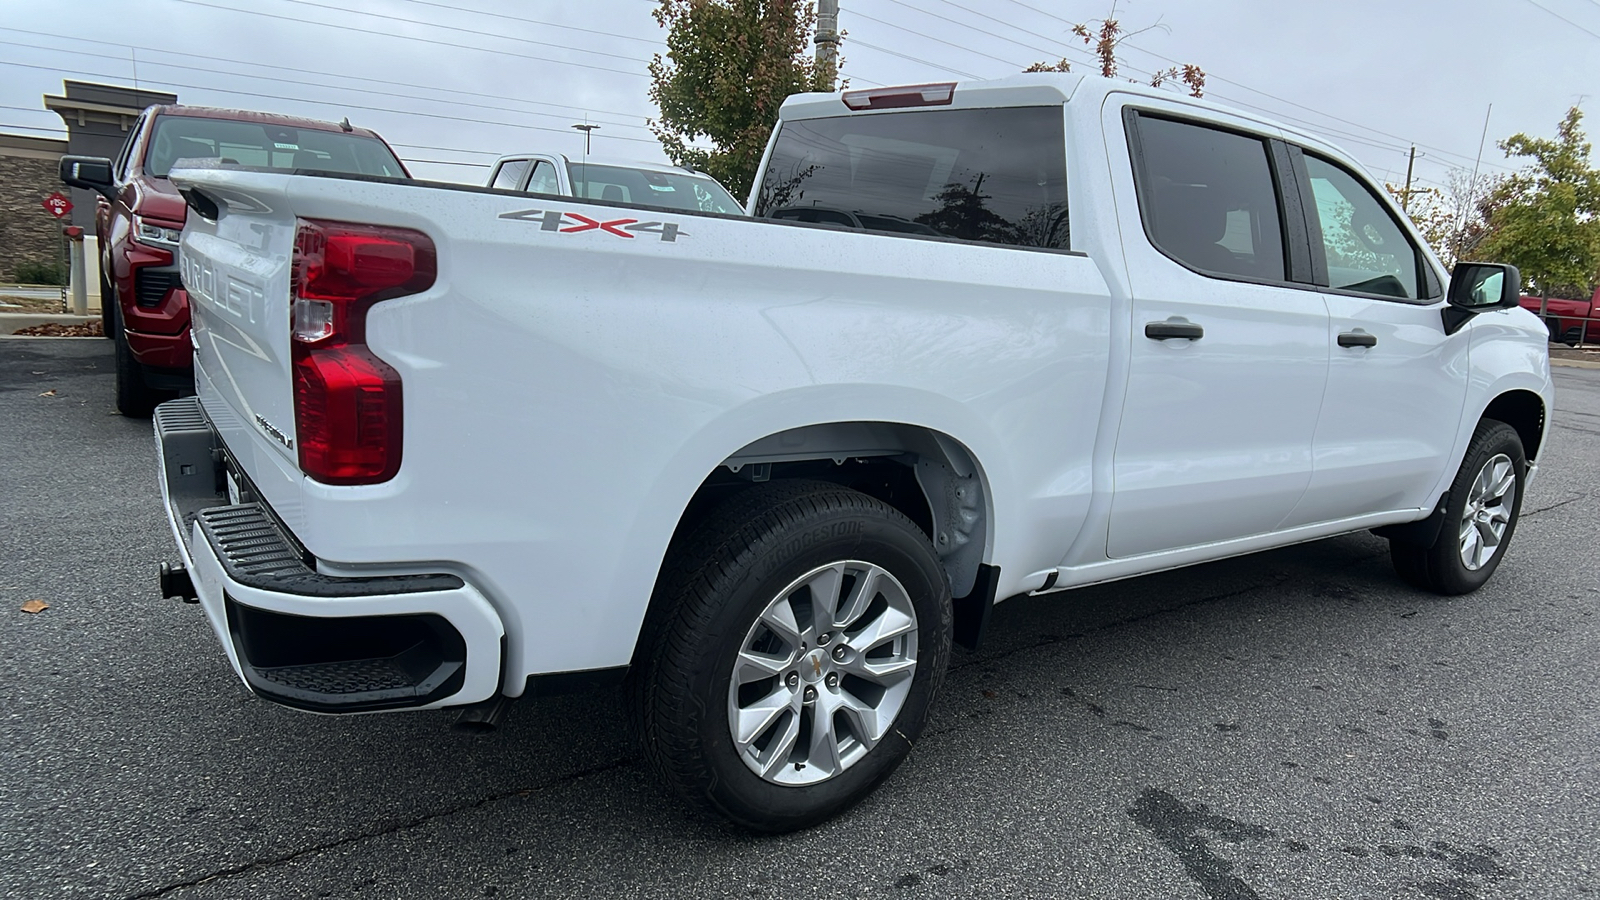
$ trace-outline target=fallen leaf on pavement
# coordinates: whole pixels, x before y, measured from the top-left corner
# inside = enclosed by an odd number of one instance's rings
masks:
[[[56,389],[51,389],[38,395],[41,397],[52,397],[56,396]]]
[[[44,610],[49,608],[49,605],[43,601],[38,599],[31,599],[22,604],[21,611],[32,614],[36,614]]]

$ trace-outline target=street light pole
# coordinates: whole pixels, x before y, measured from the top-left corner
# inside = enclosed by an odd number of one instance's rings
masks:
[[[585,157],[589,154],[592,135],[592,131],[601,127],[598,125],[585,123],[583,124],[574,124],[570,127],[584,132],[585,136]]]

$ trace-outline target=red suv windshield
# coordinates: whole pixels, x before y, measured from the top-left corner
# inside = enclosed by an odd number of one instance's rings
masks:
[[[145,167],[147,175],[165,178],[178,160],[186,158],[220,158],[246,166],[287,170],[302,169],[391,177],[407,177],[405,170],[389,148],[381,141],[366,136],[265,123],[163,114],[156,122]]]

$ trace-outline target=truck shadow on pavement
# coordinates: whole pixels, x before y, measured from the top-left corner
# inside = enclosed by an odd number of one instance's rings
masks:
[[[1377,795],[1335,797],[1335,779],[1286,757],[1315,750],[1301,735],[1281,733],[1286,720],[1348,740],[1370,739],[1379,728],[1349,715],[1363,700],[1337,699],[1344,683],[1404,679],[1419,661],[1396,658],[1390,630],[1477,600],[1419,595],[1391,575],[1384,542],[1363,533],[1046,597],[1013,599],[999,606],[981,653],[957,652],[926,732],[902,771],[856,809],[811,831],[774,838],[749,835],[689,813],[653,783],[624,725],[620,690],[522,701],[496,733],[481,737],[450,731],[448,713],[341,718],[310,717],[247,698],[238,707],[240,731],[271,734],[241,777],[269,785],[281,817],[265,853],[211,857],[202,876],[171,881],[130,897],[244,896],[303,877],[417,890],[447,872],[473,872],[489,895],[523,896],[533,884],[562,885],[561,894],[671,881],[686,895],[766,896],[795,888],[791,859],[867,832],[884,837],[880,887],[962,895],[998,875],[969,851],[1000,811],[1026,797],[1048,796],[1098,812],[1116,840],[1170,853],[1173,870],[1211,898],[1257,898],[1247,879],[1299,866],[1318,854],[1385,865],[1383,875],[1420,896],[1464,900],[1510,873],[1493,847],[1464,850],[1404,832]],[[1227,795],[1247,808],[1277,808],[1293,819],[1310,796],[1358,812],[1374,846],[1244,821],[1238,814],[1210,809],[1197,769],[1242,783],[1264,773],[1298,780]],[[1414,722],[1376,707],[1385,740],[1445,741],[1445,721]],[[433,853],[431,866],[372,875],[361,857]],[[1063,761],[1092,760],[1089,787]],[[734,892],[735,870],[769,872]]]

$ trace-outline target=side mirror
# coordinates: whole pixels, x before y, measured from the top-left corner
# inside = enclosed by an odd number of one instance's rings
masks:
[[[1473,316],[1490,310],[1516,308],[1519,304],[1521,288],[1521,276],[1517,267],[1505,264],[1463,262],[1457,264],[1452,274],[1447,294],[1447,307],[1442,311],[1446,334],[1453,334],[1466,324]]]
[[[112,164],[109,159],[83,156],[63,156],[60,161],[59,173],[62,181],[70,186],[94,191],[114,202],[116,193],[113,181]]]

